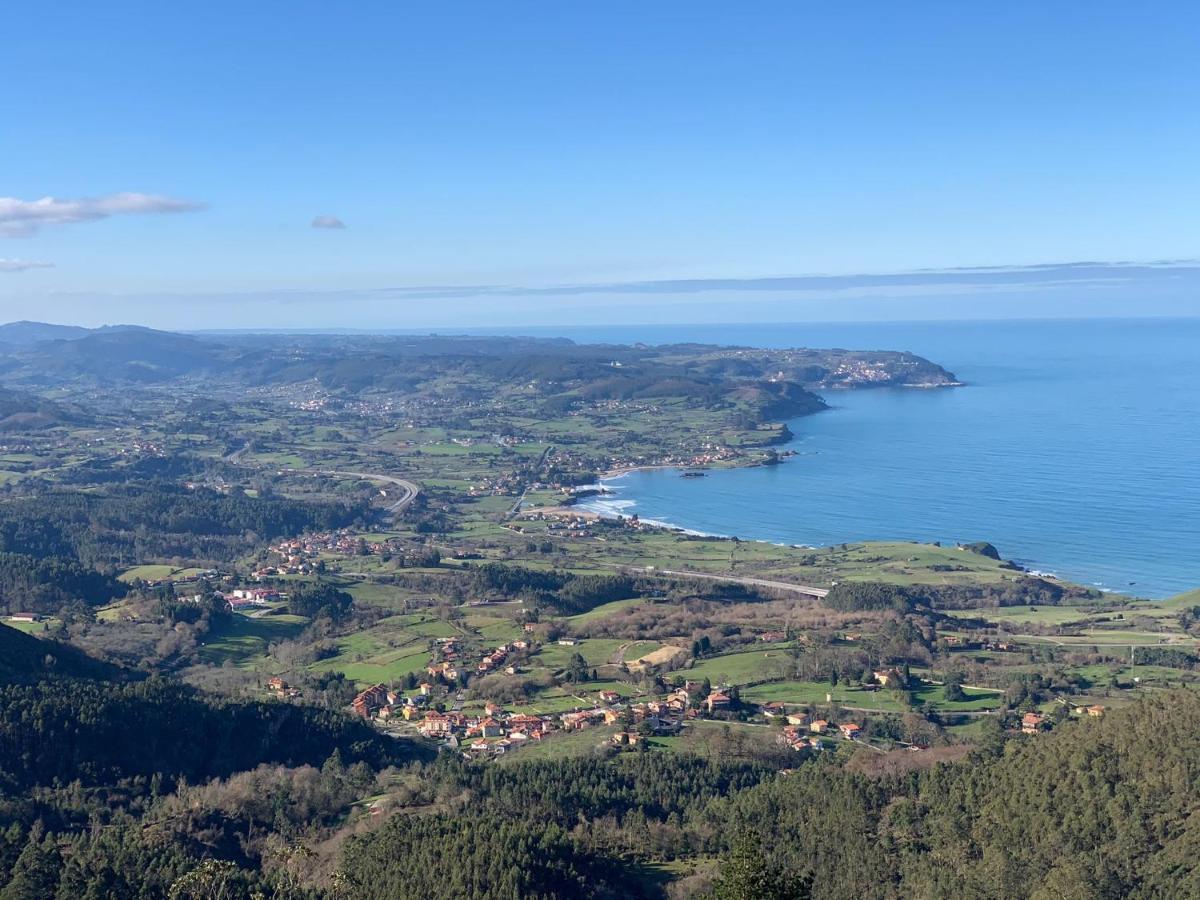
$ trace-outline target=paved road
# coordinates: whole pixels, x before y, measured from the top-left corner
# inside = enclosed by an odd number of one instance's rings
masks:
[[[528,487],[526,487],[513,505],[506,514],[505,518],[509,519],[518,514],[525,499],[528,492]]]
[[[412,481],[386,474],[324,470],[304,470],[311,474],[320,474],[345,477],[352,477],[386,483],[400,487],[402,491],[401,496],[389,505],[386,510],[389,514],[398,515],[408,508],[420,493],[420,487]],[[244,441],[241,446],[224,457],[224,461],[241,466],[241,459],[249,447],[249,441]]]
[[[730,582],[793,592],[820,599],[828,595],[828,589],[821,588],[786,582],[777,581],[751,577],[743,577],[694,572],[663,569],[656,569],[654,573],[676,577],[685,577]]]
[[[526,485],[520,496],[506,514],[505,518],[508,519],[518,514],[525,499],[529,489]],[[554,445],[548,445],[544,450],[534,468],[535,473],[540,472],[553,448],[554,450]]]
[[[249,442],[243,439],[241,446],[227,454],[223,457],[223,461],[235,465],[241,465],[241,458],[246,453],[249,448]]]
[[[420,487],[415,483],[395,476],[373,473],[322,470],[316,474],[358,478],[391,484],[400,487],[402,491],[400,498],[391,503],[386,509],[389,514],[398,515],[414,502],[420,492]]]

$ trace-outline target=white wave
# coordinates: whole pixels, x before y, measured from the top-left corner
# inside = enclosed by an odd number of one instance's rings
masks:
[[[628,515],[627,511],[637,506],[637,501],[630,499],[594,497],[578,504],[579,508],[606,518],[614,518]]]
[[[696,537],[727,537],[726,535],[722,535],[685,528],[664,520],[641,518],[640,521],[645,525],[661,528]]]

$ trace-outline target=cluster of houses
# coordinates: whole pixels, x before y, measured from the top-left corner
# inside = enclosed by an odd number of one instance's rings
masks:
[[[1021,732],[1025,734],[1036,734],[1049,728],[1051,724],[1049,717],[1042,713],[1035,711],[1023,713],[1021,720]],[[1072,707],[1070,711],[1072,715],[1099,718],[1104,717],[1106,709],[1103,705],[1093,704],[1094,705]]]
[[[800,711],[788,711],[784,703],[774,701],[763,704],[761,708],[764,715],[769,719],[783,718],[786,722],[780,737],[781,742],[798,751],[823,749],[823,735],[838,734],[848,740],[858,740],[863,732],[861,726],[853,722],[833,723],[823,718],[812,718]]]
[[[982,641],[958,635],[944,635],[943,638],[947,646],[966,651],[974,651],[983,650],[995,652],[1015,652],[1018,648],[1013,642],[1002,640],[990,640]]]
[[[524,521],[533,521],[546,523],[545,534],[549,536],[576,538],[597,537],[606,533],[609,528],[618,527],[636,531],[661,526],[648,526],[642,522],[637,514],[621,516],[616,520],[604,520],[597,514],[589,512],[578,512],[568,505],[557,508],[528,510],[519,517]],[[526,529],[521,523],[511,522],[504,526],[517,533],[525,533]]]
[[[400,719],[411,724],[423,736],[471,757],[490,757],[508,753],[532,741],[539,741],[556,731],[572,732],[600,726],[621,726],[608,740],[620,748],[639,746],[650,734],[674,734],[689,720],[735,708],[737,700],[720,688],[705,694],[700,682],[688,681],[663,697],[633,702],[614,689],[598,691],[595,705],[551,715],[506,712],[497,704],[488,702],[481,713],[431,709],[431,695],[440,688],[424,682],[410,697],[379,684],[365,690],[354,699],[354,712],[382,723]],[[852,721],[832,721],[773,700],[758,707],[768,720],[784,720],[778,740],[798,753],[824,750],[830,737],[851,741],[864,741],[863,725]],[[1033,735],[1050,727],[1049,717],[1039,712],[1027,712],[1021,719],[1021,732]],[[1101,705],[1073,708],[1074,714],[1098,717],[1105,713]],[[899,674],[887,669],[874,674],[882,684]],[[287,687],[271,685],[278,693]],[[504,663],[500,658],[493,666]]]
[[[247,588],[228,591],[214,591],[211,596],[224,601],[231,611],[250,608],[261,608],[286,597],[274,588]],[[178,597],[183,602],[198,604],[202,602],[207,595],[200,593]]]
[[[424,712],[417,726],[419,732],[427,738],[437,740],[451,749],[459,749],[470,754],[502,755],[531,741],[539,741],[556,728],[551,717],[517,713],[504,713],[496,704],[488,704],[483,715],[473,715],[458,711],[439,712],[431,711]]]
[[[282,562],[275,566],[276,574],[302,574],[310,571],[314,560],[323,554],[333,554],[345,556],[380,554],[399,551],[399,544],[393,540],[368,542],[362,534],[352,529],[341,529],[333,531],[318,532],[283,540],[270,547],[270,551],[282,558]]]
[[[296,400],[291,403],[292,408],[304,411],[313,412],[323,411],[329,404],[330,398],[322,395],[318,395],[302,400]]]
[[[476,666],[476,673],[482,675],[503,671],[511,676],[517,674],[514,666],[505,664],[511,654],[521,651],[528,651],[532,645],[524,639],[518,639],[500,645],[493,650],[485,654]]]
[[[426,668],[427,674],[434,677],[440,677],[450,682],[459,681],[464,667],[470,664],[462,656],[461,646],[458,638],[439,638],[434,654],[435,658]],[[500,672],[514,676],[518,671],[510,659],[514,654],[530,650],[533,646],[529,640],[517,639],[497,646],[494,650],[485,651],[474,667],[474,673],[478,675],[494,674]]]
[[[570,511],[568,508],[545,510],[532,510],[521,515],[521,520],[543,522],[547,524],[546,530],[547,534],[569,537],[587,537],[591,532],[597,517],[593,514],[582,514]],[[516,523],[509,523],[508,528],[518,533],[524,533],[526,528]]]
[[[499,756],[532,741],[539,741],[555,730],[571,730],[582,727],[594,719],[599,722],[604,720],[604,710],[590,710],[583,713],[565,713],[557,723],[553,717],[506,712],[495,703],[487,703],[482,714],[461,712],[457,710],[441,711],[429,708],[429,698],[434,688],[430,683],[422,683],[417,694],[407,697],[380,684],[366,689],[354,699],[352,707],[358,715],[385,723],[397,718],[415,724],[418,732],[428,739],[435,740],[450,749],[460,750],[469,755]]]
[[[526,486],[522,477],[513,471],[496,475],[470,487],[467,492],[469,497],[492,496],[514,496],[522,493]],[[532,486],[535,490],[537,485]]]
[[[248,588],[246,589],[236,589],[222,595],[231,608],[235,610],[246,607],[261,607],[280,600],[282,596],[279,591],[272,588]]]
[[[699,469],[735,459],[740,455],[738,451],[728,446],[712,443],[704,443],[697,452],[668,453],[654,456],[620,457],[611,457],[605,461],[605,468],[610,471],[615,471],[646,466],[666,466],[689,469]]]
[[[343,529],[336,531],[314,533],[281,541],[269,548],[279,559],[258,567],[251,575],[258,581],[285,575],[305,575],[320,571],[318,564],[322,555],[335,555],[343,557],[380,556],[400,559],[407,565],[420,565],[425,551],[396,538],[368,541],[363,534],[350,529]]]
[[[698,717],[700,713],[692,701],[702,687],[699,682],[689,681],[663,698],[633,703],[623,703],[620,693],[604,689],[597,694],[602,705],[593,708],[564,713],[560,716],[561,726],[564,730],[578,730],[597,725],[609,725],[617,723],[627,723],[646,726],[646,730],[656,733],[668,733],[678,730],[684,720]],[[728,709],[732,703],[732,698],[720,692],[712,692],[700,702],[710,713],[715,710]]]
[[[144,456],[163,457],[167,454],[164,446],[155,442],[139,440],[135,440],[125,447],[122,447],[117,450],[118,455],[131,455],[135,454]]]
[[[443,711],[430,708],[430,698],[436,689],[432,683],[421,683],[417,693],[407,696],[378,683],[354,697],[352,708],[356,714],[383,724],[396,720],[412,723],[422,736],[472,756],[496,756],[512,751],[531,741],[539,741],[555,731],[579,731],[593,726],[621,724],[627,727],[612,740],[619,745],[636,745],[646,733],[669,734],[678,731],[684,719],[699,714],[689,706],[690,696],[682,688],[665,699],[626,704],[618,692],[607,690],[598,692],[596,706],[562,713],[556,716],[506,712],[498,704],[487,702],[481,714],[453,710]],[[637,725],[636,734],[629,729]]]

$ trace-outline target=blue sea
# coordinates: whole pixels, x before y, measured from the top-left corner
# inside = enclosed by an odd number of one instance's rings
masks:
[[[967,386],[934,390],[886,389],[826,392],[832,410],[789,422],[798,455],[773,468],[713,471],[704,479],[684,479],[675,470],[637,472],[605,482],[616,493],[591,505],[598,510],[630,514],[700,532],[806,546],[883,539],[993,542],[1003,555],[1025,566],[1104,589],[1159,599],[1200,585],[1200,320],[1106,320],[791,325],[641,326],[553,330],[575,340],[654,343],[684,341],[776,347],[796,346],[911,350],[952,370]]]

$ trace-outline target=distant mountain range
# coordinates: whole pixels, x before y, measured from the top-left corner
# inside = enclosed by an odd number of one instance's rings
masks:
[[[132,331],[149,331],[150,329],[132,325],[115,325],[92,328],[27,321],[18,321],[0,325],[0,343],[18,346],[25,346],[47,341],[62,340],[74,340],[96,334]]]
[[[202,374],[220,364],[222,345],[179,334],[131,325],[119,325],[90,328],[23,321],[0,325],[0,374],[6,381],[36,390],[83,381],[103,385],[160,382],[191,374]]]

